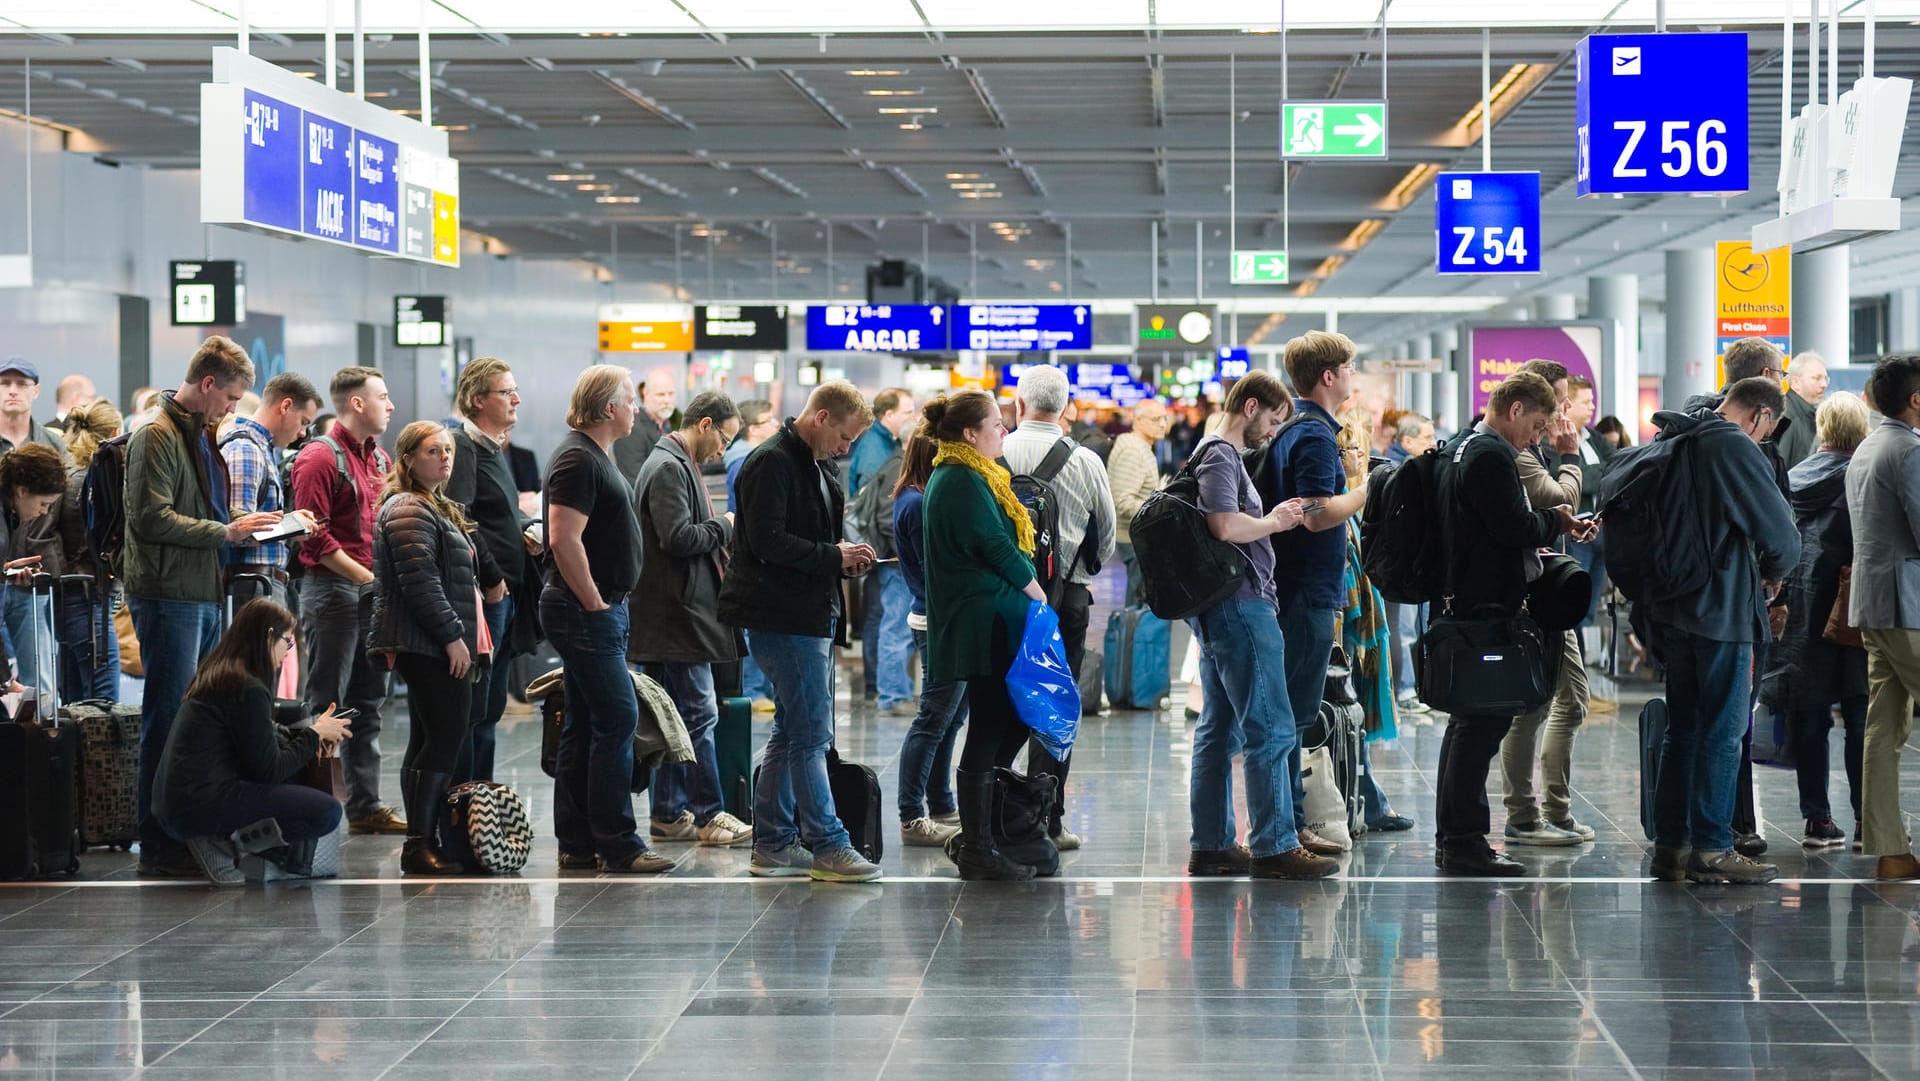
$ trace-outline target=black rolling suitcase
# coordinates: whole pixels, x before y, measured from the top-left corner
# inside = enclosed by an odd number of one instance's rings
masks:
[[[883,855],[885,832],[882,791],[875,771],[864,765],[844,760],[835,748],[830,748],[827,755],[828,779],[836,810],[849,833],[851,847],[871,862],[878,863]]]
[[[751,701],[744,696],[720,697],[715,732],[716,759],[725,809],[744,822],[751,823],[753,819],[753,792],[751,778],[753,766],[753,742]]]
[[[74,874],[79,868],[78,794],[82,751],[79,727],[59,722],[57,655],[37,613],[29,621],[28,644],[36,659],[33,698],[23,700],[13,723],[0,723],[0,878],[19,880]],[[45,573],[34,575],[32,589],[37,606],[40,597],[51,600],[54,578]]]
[[[1653,698],[1644,705],[1639,716],[1640,760],[1640,816],[1644,834],[1650,840],[1655,839],[1655,803],[1659,777],[1659,755],[1668,727],[1668,711],[1665,699]]]

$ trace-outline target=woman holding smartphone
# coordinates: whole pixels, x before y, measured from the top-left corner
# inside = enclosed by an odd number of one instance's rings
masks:
[[[35,676],[34,658],[22,656],[21,648],[31,646],[31,640],[21,641],[31,618],[38,618],[41,634],[51,637],[50,613],[38,613],[30,589],[32,576],[42,569],[42,556],[35,551],[47,542],[41,521],[68,490],[65,460],[60,452],[42,443],[26,443],[0,457],[0,542],[7,558],[4,568],[8,583],[6,600],[7,618],[0,625],[0,635],[16,684],[22,675]],[[36,674],[41,682],[53,687],[58,671]],[[57,573],[58,567],[43,568]]]

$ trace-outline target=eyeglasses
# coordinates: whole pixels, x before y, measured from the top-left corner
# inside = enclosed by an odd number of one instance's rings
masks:
[[[279,641],[290,649],[297,645],[297,640],[292,632],[288,632],[279,636]]]
[[[1763,375],[1775,378],[1784,378],[1789,374],[1785,368],[1769,367],[1763,370]]]
[[[506,397],[518,396],[519,392],[517,386],[508,386],[510,387],[496,388],[482,393],[484,394],[495,394]]]

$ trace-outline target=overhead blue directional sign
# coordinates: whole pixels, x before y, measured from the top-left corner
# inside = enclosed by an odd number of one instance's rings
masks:
[[[1091,309],[1085,304],[1008,304],[1004,305],[957,305],[953,307],[953,348],[989,351],[1088,351],[1093,347]]]
[[[1639,35],[1591,35],[1577,48],[1577,190],[1579,195],[1661,193],[1734,193],[1749,190],[1749,94],[1747,37],[1743,32]]]
[[[810,306],[807,310],[806,348],[811,351],[877,352],[937,352],[949,349],[948,310],[941,305],[838,305]]]
[[[304,137],[300,108],[252,90],[245,90],[243,100],[246,120],[243,167],[247,175],[259,181],[244,188],[244,212],[246,220],[295,233],[301,229],[301,158]]]
[[[1540,174],[1536,172],[1442,172],[1435,178],[1437,270],[1440,274],[1529,274],[1541,272],[1540,235],[1541,211]]]

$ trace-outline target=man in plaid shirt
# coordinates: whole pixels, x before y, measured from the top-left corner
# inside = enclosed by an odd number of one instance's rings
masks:
[[[310,381],[297,373],[285,372],[269,380],[262,394],[262,404],[252,417],[238,417],[219,444],[227,467],[230,511],[235,518],[247,512],[286,510],[292,502],[283,485],[280,469],[280,449],[291,444],[314,421],[322,400]],[[234,556],[229,570],[232,575],[257,574],[272,580],[268,596],[282,606],[289,602],[288,541],[254,542],[250,539],[233,544]],[[236,605],[257,594],[247,590],[236,595]]]

